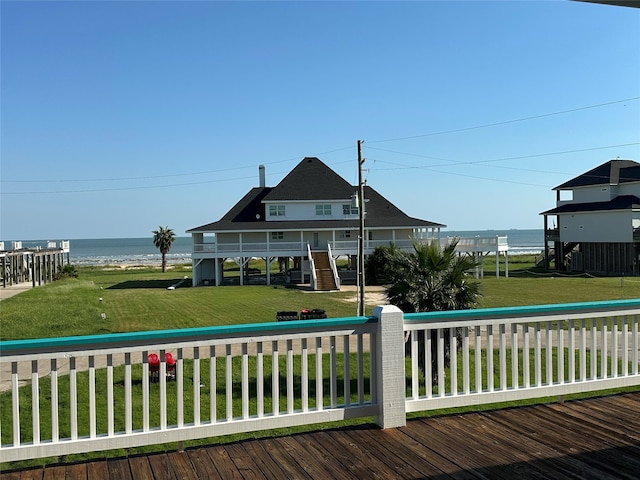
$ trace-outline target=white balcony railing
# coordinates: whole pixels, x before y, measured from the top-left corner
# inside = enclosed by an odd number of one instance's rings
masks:
[[[223,254],[231,256],[269,254],[277,255],[296,254],[306,256],[307,242],[260,242],[258,243],[205,243],[193,244],[193,254]],[[493,237],[472,237],[458,238],[457,250],[465,252],[503,252],[508,250],[508,237],[491,236]],[[371,254],[376,247],[393,245],[401,249],[412,250],[415,242],[429,242],[433,240],[409,239],[396,240],[382,239],[380,240],[365,240],[365,254]],[[332,252],[336,256],[357,254],[358,249],[357,240],[338,240],[329,242]],[[445,246],[452,241],[454,237],[447,237],[440,240],[441,246]]]
[[[407,412],[598,390],[640,384],[638,326],[640,299],[563,305],[406,314],[392,306],[376,307],[373,316],[149,332],[0,342],[0,425],[2,462],[155,444],[370,416],[382,427],[403,426]],[[410,332],[408,368],[405,362],[405,332]],[[155,370],[151,353],[159,353],[160,363]],[[450,349],[450,366],[445,363],[447,343]],[[169,351],[175,359],[174,367],[165,355]]]
[[[306,248],[307,242],[259,242],[255,243],[204,243],[194,244],[193,249],[193,253],[197,254],[202,253],[218,253],[227,254],[231,256],[243,254],[253,254],[270,253],[274,254],[292,252],[306,252]]]

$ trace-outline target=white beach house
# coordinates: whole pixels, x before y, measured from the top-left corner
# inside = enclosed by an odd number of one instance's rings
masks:
[[[360,224],[359,210],[353,199],[359,187],[350,184],[316,157],[306,157],[275,187],[266,187],[264,166],[259,168],[259,186],[252,189],[218,221],[187,230],[193,238],[192,266],[194,286],[209,285],[285,282],[308,283],[316,290],[331,290],[339,288],[341,282],[355,282]],[[440,231],[445,225],[408,216],[371,187],[364,186],[365,207],[364,254],[370,254],[376,246],[393,244],[401,248],[412,248],[412,241],[439,239]],[[235,261],[241,275],[224,279],[224,261]],[[353,268],[337,270],[335,258],[349,256]],[[248,268],[249,261],[253,258],[263,259],[264,270],[257,272]],[[270,266],[278,261],[280,273],[272,276]]]
[[[610,160],[554,188],[556,192],[556,207],[541,213],[544,217],[545,243],[545,261],[548,269],[554,262],[556,270],[608,275],[640,275],[640,164],[631,160]]]

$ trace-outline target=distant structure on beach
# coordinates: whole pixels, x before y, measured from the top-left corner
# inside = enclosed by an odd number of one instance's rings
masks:
[[[341,283],[356,283],[359,248],[365,256],[372,253],[376,247],[393,245],[405,249],[412,249],[414,242],[440,240],[441,229],[447,225],[410,217],[371,187],[364,184],[364,212],[356,200],[359,187],[350,184],[316,157],[306,157],[275,187],[266,187],[264,166],[259,167],[259,186],[252,189],[218,221],[187,230],[192,235],[193,243],[192,263],[193,285],[298,283],[309,284],[313,290],[338,290]],[[507,252],[506,237],[500,245],[497,236],[484,241],[475,238],[470,244],[461,242],[460,247],[469,254],[478,255],[472,248],[479,248],[484,252]],[[236,262],[240,274],[224,278],[224,263],[228,260]],[[264,262],[264,269],[249,268],[249,260],[258,258]],[[335,260],[340,257],[349,257],[348,268],[337,268]],[[272,275],[271,264],[277,261],[279,274]],[[358,245],[362,227],[362,246]],[[361,227],[361,212],[365,219]]]
[[[55,274],[61,271],[65,263],[69,263],[70,241],[55,242],[49,241],[45,244],[27,248],[23,247],[22,241],[11,241],[11,248],[5,249],[5,242],[0,242],[1,287],[22,283],[29,282],[34,286],[53,281]]]
[[[640,275],[640,163],[630,160],[616,160],[608,161],[554,188],[556,192],[556,207],[541,213],[544,217],[545,245],[545,264],[547,269],[571,272],[582,272],[601,275]]]

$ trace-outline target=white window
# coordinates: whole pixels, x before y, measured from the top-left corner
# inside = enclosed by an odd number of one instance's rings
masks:
[[[329,204],[318,204],[320,205],[316,205],[316,215],[319,216],[331,216],[331,205]]]
[[[343,211],[343,215],[358,215],[358,207],[353,206],[349,204],[343,204],[342,207]]]
[[[340,231],[339,236],[340,239],[347,239],[351,238],[351,232],[350,230],[346,230],[344,231]]]
[[[282,232],[271,232],[271,240],[275,240],[275,241],[284,239],[284,233]]]
[[[285,205],[270,205],[269,208],[269,217],[285,216]]]

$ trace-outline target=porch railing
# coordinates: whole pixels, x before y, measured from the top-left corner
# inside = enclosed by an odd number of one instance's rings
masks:
[[[329,242],[327,246],[328,250],[328,257],[331,270],[334,278],[334,282],[337,289],[340,289],[341,281],[340,277],[338,273],[336,262],[331,248],[331,244]]]
[[[409,340],[411,366],[408,372],[410,387],[407,397],[407,412],[554,396],[640,384],[639,368],[638,319],[640,300],[622,301],[444,312],[406,314],[404,328]]]
[[[2,462],[179,441],[243,432],[333,421],[377,414],[376,394],[373,390],[370,351],[375,351],[377,323],[362,317],[328,320],[279,322],[237,326],[5,342],[1,343],[2,394],[0,404],[2,444],[0,450]],[[156,368],[150,359],[152,352],[160,359]],[[175,362],[172,367],[165,353],[170,353]]]
[[[407,314],[392,306],[377,307],[372,317],[358,317],[78,337],[0,342],[0,426],[2,462],[204,438],[237,433],[372,416],[382,428],[404,425],[407,412],[640,385],[638,323],[640,299],[579,304]],[[165,354],[172,353],[175,363]]]
[[[223,254],[231,256],[240,254],[249,255],[259,255],[265,252],[273,254],[305,254],[307,242],[274,242],[242,243],[199,243],[193,245],[193,254]],[[497,251],[501,252],[508,251],[508,237],[491,236],[493,237],[467,237],[459,238],[457,250],[467,252],[492,252]],[[366,254],[370,254],[379,246],[388,246],[392,244],[401,249],[412,250],[415,242],[430,242],[434,239],[413,239],[406,238],[393,240],[387,239],[373,240],[365,239],[364,249]],[[334,255],[354,255],[358,249],[357,240],[338,240],[328,242]],[[454,237],[440,238],[441,245],[446,245],[452,241]]]

